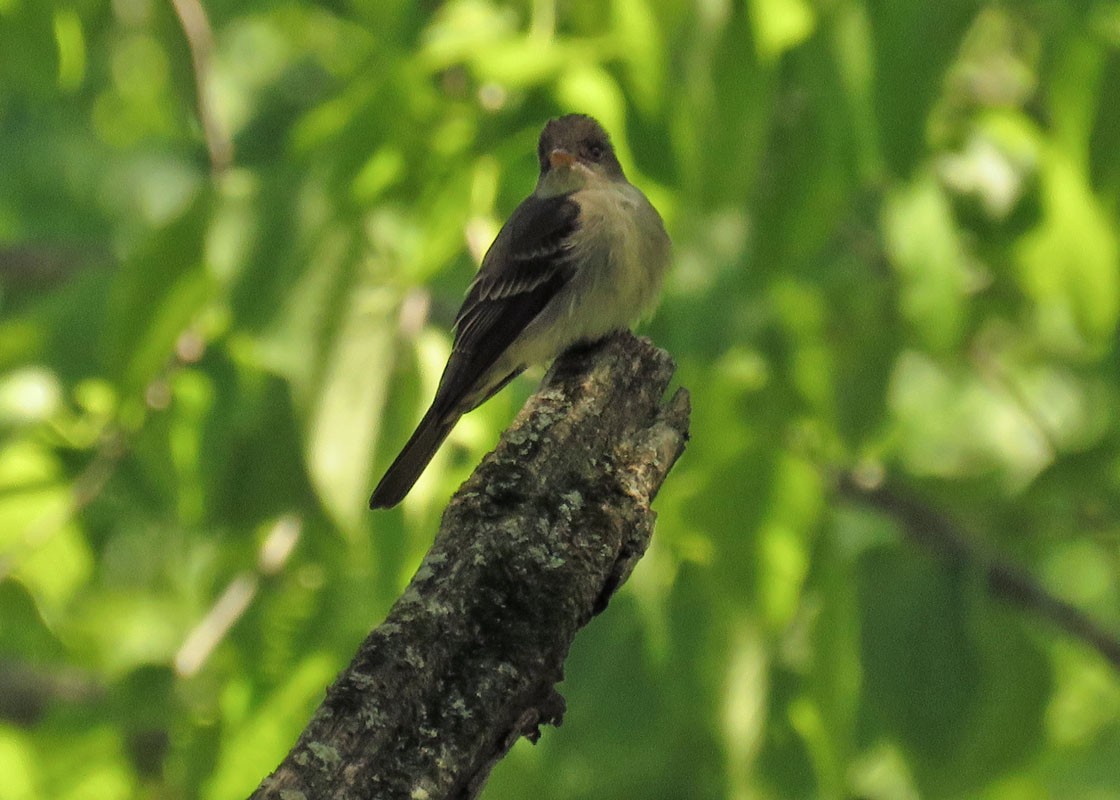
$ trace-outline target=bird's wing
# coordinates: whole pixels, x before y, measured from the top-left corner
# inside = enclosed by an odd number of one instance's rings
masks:
[[[575,268],[571,261],[570,238],[578,225],[579,207],[568,195],[549,198],[530,197],[521,203],[504,226],[488,252],[456,318],[453,350],[437,392],[436,403],[449,412],[465,403],[472,406],[488,396],[495,387],[509,376],[487,374],[499,357],[572,277]]]

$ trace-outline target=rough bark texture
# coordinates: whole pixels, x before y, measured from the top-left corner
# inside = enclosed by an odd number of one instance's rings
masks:
[[[688,393],[681,388],[666,404],[662,400],[675,367],[666,353],[627,333],[611,337],[599,346],[561,356],[493,452],[451,500],[433,547],[384,622],[368,636],[350,666],[339,676],[292,751],[255,792],[253,798],[406,798],[410,800],[476,797],[493,766],[521,735],[536,741],[541,723],[559,724],[565,704],[553,686],[563,677],[563,663],[577,630],[603,608],[646,549],[656,517],[649,504],[686,444],[689,412]]]

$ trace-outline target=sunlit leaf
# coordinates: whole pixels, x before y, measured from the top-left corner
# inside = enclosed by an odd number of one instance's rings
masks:
[[[886,202],[883,225],[888,252],[901,280],[901,304],[903,312],[924,344],[934,350],[944,350],[953,347],[965,333],[965,313],[969,275],[963,243],[958,234],[947,200],[931,176],[926,175],[911,186],[897,192]]]
[[[39,778],[32,738],[14,726],[5,725],[0,730],[0,768],[5,776],[5,795],[13,800],[32,800],[39,796]]]
[[[355,292],[331,346],[318,389],[316,403],[309,422],[307,448],[310,475],[328,510],[347,528],[354,529],[368,511],[365,502],[371,488],[370,466],[393,363],[393,325],[397,304],[395,296],[388,291],[368,289]]]
[[[1016,255],[1021,268],[1023,287],[1035,301],[1041,333],[1051,347],[1072,354],[1095,351],[1113,340],[1120,311],[1120,249],[1116,227],[1091,193],[1084,177],[1057,151],[1046,158],[1042,176],[1044,220],[1038,228],[1025,237]]]
[[[780,56],[784,51],[798,45],[812,33],[815,23],[816,15],[810,3],[805,0],[751,0],[749,4],[755,37],[755,46],[761,61],[769,62]]]

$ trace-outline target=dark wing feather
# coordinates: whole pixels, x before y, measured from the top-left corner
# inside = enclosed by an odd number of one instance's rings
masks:
[[[458,336],[464,336],[463,323],[483,302],[530,291],[549,279],[561,261],[566,260],[568,242],[577,225],[579,207],[568,194],[545,199],[529,197],[517,207],[496,238],[471,286],[455,320]]]
[[[568,195],[544,199],[530,197],[518,206],[490,248],[455,320],[456,330],[452,353],[437,392],[435,404],[445,411],[468,410],[460,407],[465,401],[472,407],[490,394],[491,387],[483,385],[484,381],[498,383],[507,376],[491,376],[487,373],[506,349],[570,279],[574,271],[568,242],[578,223],[579,207]]]

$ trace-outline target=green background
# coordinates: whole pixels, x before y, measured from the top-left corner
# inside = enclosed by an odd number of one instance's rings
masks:
[[[564,726],[517,745],[491,778],[484,798],[1120,798],[1120,667],[1021,598],[994,598],[982,566],[989,556],[1021,567],[1039,596],[1061,597],[1097,621],[1107,636],[1120,636],[1120,1],[806,0],[258,1],[198,0],[0,0],[0,798],[233,798],[246,795],[287,751],[331,680],[402,589],[432,539],[445,501],[494,442],[542,373],[523,378],[461,423],[402,509],[368,513],[367,494],[427,404],[449,349],[449,325],[482,251],[535,179],[534,141],[545,119],[570,110],[594,114],[611,131],[629,176],[663,212],[676,252],[658,315],[640,329],[674,356],[694,404],[691,444],[659,495],[656,540],[627,586],[576,641],[561,689],[569,701]],[[967,547],[916,544],[897,509],[837,488],[847,474],[944,520]]]

